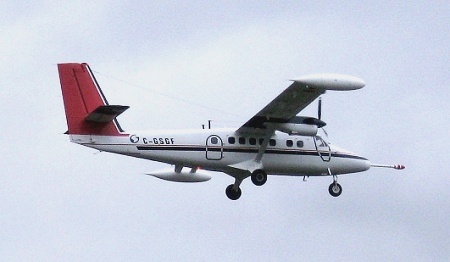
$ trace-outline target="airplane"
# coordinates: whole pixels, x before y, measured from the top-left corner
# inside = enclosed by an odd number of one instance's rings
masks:
[[[327,124],[321,120],[321,103],[320,96],[327,91],[346,91],[359,89],[365,86],[365,82],[358,77],[336,74],[315,74],[293,79],[292,84],[256,114],[238,128],[225,128],[174,130],[161,130],[124,132],[116,118],[130,107],[109,104],[90,67],[85,63],[62,63],[57,65],[58,69],[68,129],[71,142],[102,151],[114,153],[170,164],[172,168],[152,172],[147,174],[164,180],[178,182],[202,182],[210,180],[212,176],[208,171],[222,172],[234,178],[234,182],[227,187],[225,193],[230,200],[240,199],[242,192],[240,186],[245,179],[250,177],[254,185],[261,186],[265,184],[269,175],[292,176],[331,176],[333,180],[328,189],[331,196],[336,197],[342,194],[342,187],[337,181],[339,175],[365,171],[372,167],[382,167],[400,170],[406,168],[402,165],[372,164],[368,159],[332,144],[318,134],[318,130]],[[297,115],[302,110],[319,97],[318,118]]]

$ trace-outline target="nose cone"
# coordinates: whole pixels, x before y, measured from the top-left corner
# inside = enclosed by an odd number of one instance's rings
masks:
[[[352,157],[347,160],[347,164],[345,165],[347,169],[347,173],[354,173],[366,171],[371,168],[371,162],[365,158],[360,156],[353,155]]]
[[[371,166],[371,162],[367,159],[354,153],[344,149],[338,147],[334,145],[332,147],[332,151],[335,152],[335,161],[336,159],[335,166],[336,169],[340,170],[339,174],[340,173],[351,173],[362,172],[368,170]]]
[[[356,172],[359,172],[366,171],[366,170],[370,169],[371,166],[371,162],[368,160],[362,157],[360,158],[363,158],[359,161],[358,168],[359,169],[361,170]]]

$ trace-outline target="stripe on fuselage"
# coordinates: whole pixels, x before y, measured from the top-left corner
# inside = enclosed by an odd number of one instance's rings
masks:
[[[201,146],[160,146],[137,146],[138,151],[175,151],[198,152],[205,152],[207,147]],[[267,149],[264,154],[296,155],[319,156],[318,151],[304,150],[298,150],[276,149]],[[214,148],[208,147],[208,151],[221,151],[229,153],[257,153],[259,149],[247,148],[235,148],[237,147],[229,148],[225,147],[221,148],[218,147]],[[332,151],[331,157],[340,158],[346,158],[353,159],[366,160],[368,159],[359,156],[351,155],[337,152],[333,153]],[[328,155],[329,151],[320,151],[320,153],[324,155]]]

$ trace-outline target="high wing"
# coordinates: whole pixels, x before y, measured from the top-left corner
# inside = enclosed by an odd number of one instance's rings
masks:
[[[248,134],[262,135],[264,138],[254,159],[249,159],[228,166],[230,169],[226,172],[237,179],[233,187],[238,188],[243,179],[251,174],[257,176],[258,170],[264,173],[263,168],[262,158],[268,145],[270,137],[278,130],[290,134],[295,134],[307,136],[313,136],[317,134],[317,129],[326,124],[322,121],[312,117],[301,117],[296,115],[300,112],[319,96],[329,90],[339,90],[337,91],[352,90],[362,88],[366,83],[360,78],[345,75],[331,74],[316,74],[306,76],[293,80],[292,84],[260,111],[237,130],[237,132]]]
[[[261,133],[265,134],[274,132],[274,128],[269,128],[271,123],[281,124],[285,123],[304,124],[322,126],[326,123],[314,118],[300,117],[295,116],[327,90],[352,90],[362,88],[365,84],[363,80],[356,77],[344,75],[332,74],[316,74],[314,75],[309,75],[293,80],[292,84],[273,100],[254,116],[238,129],[238,132],[245,133]]]
[[[255,132],[255,129],[267,129],[266,123],[287,123],[319,96],[326,91],[323,89],[306,85],[302,83],[294,81],[291,85],[255,115],[251,118],[242,126],[237,130],[240,132]]]

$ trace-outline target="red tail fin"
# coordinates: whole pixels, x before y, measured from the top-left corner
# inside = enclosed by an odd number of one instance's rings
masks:
[[[123,106],[110,106],[103,94],[92,72],[87,64],[68,63],[66,64],[58,64],[58,68],[65,109],[66,116],[69,134],[92,135],[97,135],[116,136],[121,135],[122,130],[115,117],[127,109],[129,107]]]

